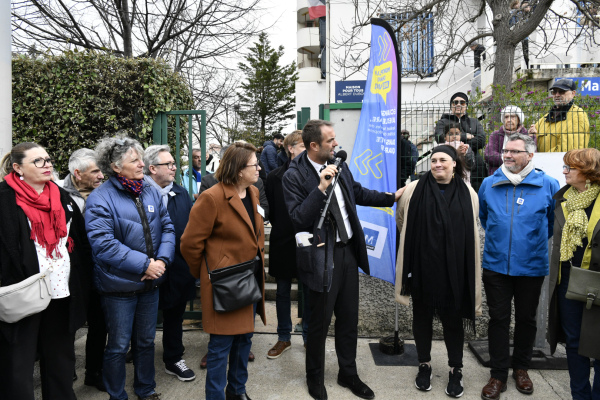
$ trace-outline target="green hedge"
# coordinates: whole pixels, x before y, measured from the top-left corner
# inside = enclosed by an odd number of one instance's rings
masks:
[[[73,151],[81,147],[94,148],[98,140],[119,130],[126,130],[130,136],[138,139],[145,147],[152,144],[152,123],[157,112],[180,109],[185,110],[193,109],[193,99],[188,86],[180,76],[172,71],[164,61],[151,59],[127,59],[97,52],[78,52],[74,51],[55,56],[48,55],[37,58],[18,56],[12,62],[13,130],[13,144],[28,141],[36,142],[45,147],[49,154],[57,160],[56,168],[62,176],[66,175],[68,159]]]

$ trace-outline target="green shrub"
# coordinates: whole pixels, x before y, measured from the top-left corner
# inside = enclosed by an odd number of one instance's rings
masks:
[[[57,56],[47,55],[37,58],[21,56],[12,59],[13,133],[13,144],[28,141],[36,142],[45,147],[48,152],[57,162],[55,167],[62,176],[66,175],[68,159],[73,151],[81,147],[94,148],[98,140],[119,130],[126,130],[130,136],[139,140],[145,148],[152,143],[152,123],[157,112],[181,109],[193,109],[193,99],[188,86],[164,61],[151,59],[126,59],[99,52],[83,52],[69,51]],[[174,135],[169,135],[172,139],[174,148]]]

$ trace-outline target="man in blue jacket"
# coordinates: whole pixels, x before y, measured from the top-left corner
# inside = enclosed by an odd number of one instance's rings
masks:
[[[483,181],[479,191],[480,219],[486,235],[483,259],[483,280],[490,317],[488,335],[491,372],[491,378],[482,391],[482,399],[496,400],[507,387],[508,371],[512,366],[517,390],[526,394],[533,394],[533,385],[527,372],[531,359],[536,333],[536,313],[544,277],[549,274],[548,241],[553,231],[555,201],[551,198],[560,188],[557,180],[534,168],[532,161],[537,146],[529,135],[515,134],[509,137],[502,150],[503,166]],[[511,317],[511,303],[514,298],[515,310],[514,350],[510,366],[509,341],[509,328]]]
[[[265,141],[263,145],[264,148],[260,159],[263,164],[267,175],[273,170],[279,166],[278,161],[278,157],[277,150],[282,146],[284,138],[282,134],[277,133],[273,135],[273,140],[269,141]]]
[[[331,190],[332,177],[338,175],[338,169],[331,162],[337,142],[332,122],[320,120],[309,120],[303,129],[302,137],[306,150],[293,160],[283,178],[284,199],[296,233],[307,232],[313,233],[312,245],[298,248],[296,253],[299,279],[310,289],[309,299],[311,315],[307,338],[306,372],[309,394],[315,399],[327,400],[327,396],[321,376],[321,364],[327,331],[334,311],[336,316],[335,328],[335,341],[339,367],[338,384],[351,390],[356,396],[366,399],[374,399],[374,393],[358,376],[356,362],[359,293],[358,268],[369,274],[369,266],[364,233],[356,211],[356,205],[379,207],[392,207],[402,194],[400,190],[394,194],[375,191],[364,188],[354,180],[348,166],[344,164],[339,175],[340,182],[336,186],[328,209],[329,213],[320,231],[317,226],[324,203]],[[327,279],[323,270],[327,258],[328,274]],[[323,293],[326,282],[327,290]]]
[[[166,280],[160,285],[159,300],[159,307],[163,312],[163,359],[166,373],[175,376],[181,381],[191,381],[195,379],[195,373],[189,369],[182,358],[184,352],[182,323],[187,302],[194,299],[196,295],[195,284],[195,279],[191,274],[189,268],[180,251],[180,239],[187,225],[191,209],[193,204],[187,191],[175,183],[176,164],[168,145],[153,145],[146,149],[144,155],[144,181],[159,191],[163,203],[167,208],[174,227],[176,240],[174,261],[169,267],[166,274]]]

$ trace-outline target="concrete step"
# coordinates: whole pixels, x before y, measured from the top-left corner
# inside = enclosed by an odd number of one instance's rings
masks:
[[[265,300],[268,301],[275,301],[276,299],[276,295],[277,287],[276,283],[270,283],[270,282],[265,284]],[[298,299],[298,284],[296,283],[292,283],[291,296],[291,301],[297,301]]]

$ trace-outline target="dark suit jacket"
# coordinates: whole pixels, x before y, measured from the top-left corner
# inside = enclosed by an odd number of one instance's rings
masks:
[[[260,205],[264,210],[265,215],[263,220],[268,221],[269,219],[269,205],[265,191],[264,185],[262,179],[259,178],[254,185],[256,187],[259,189],[260,199]],[[212,174],[208,174],[202,177],[201,182],[199,193],[200,194],[213,186],[218,183],[217,179],[215,177],[213,172]]]
[[[193,204],[187,191],[181,186],[174,183],[171,191],[176,194],[173,196],[168,196],[167,208],[174,227],[176,243],[173,263],[167,267],[166,274],[166,279],[159,287],[160,292],[159,301],[159,309],[169,309],[185,301],[193,300],[196,295],[195,282],[195,278],[191,275],[189,267],[182,255],[180,249],[180,240],[189,220],[189,215]]]
[[[313,290],[323,292],[324,281],[325,248],[327,248],[327,265],[332,267],[335,232],[332,222],[325,223],[322,228],[326,233],[318,232],[316,228],[326,197],[318,188],[319,178],[305,151],[291,162],[288,170],[284,175],[283,180],[284,196],[287,208],[294,226],[295,232],[313,232],[313,243],[311,247],[297,249],[297,263],[300,279]],[[367,275],[370,271],[364,234],[356,210],[356,205],[380,207],[392,207],[395,201],[395,194],[388,194],[363,188],[360,183],[356,182],[349,170],[348,165],[344,163],[341,174],[342,189],[345,193],[346,208],[348,212],[359,266]],[[319,238],[324,242],[327,236],[327,246],[318,246]],[[330,289],[332,274],[328,275],[328,287]]]
[[[277,278],[286,279],[297,278],[295,233],[292,221],[288,212],[285,202],[283,191],[282,179],[287,169],[285,165],[270,172],[267,178],[267,187],[266,191],[267,199],[270,205],[270,220],[272,227],[270,238],[269,255],[269,275]]]

